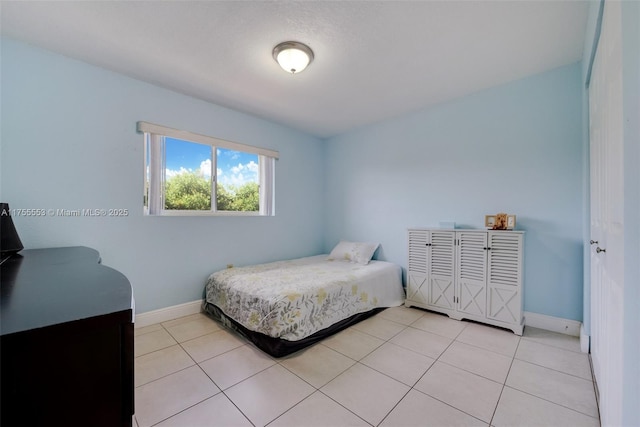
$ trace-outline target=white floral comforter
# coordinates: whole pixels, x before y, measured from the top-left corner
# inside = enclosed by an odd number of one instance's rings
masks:
[[[401,279],[401,268],[397,265],[382,261],[371,261],[368,266],[340,261],[328,261],[326,255],[310,257],[218,271],[209,277],[206,287],[206,301],[217,306],[229,317],[251,330],[273,337],[294,341],[301,339],[355,314],[365,312],[377,307],[388,307],[401,305],[405,299]]]

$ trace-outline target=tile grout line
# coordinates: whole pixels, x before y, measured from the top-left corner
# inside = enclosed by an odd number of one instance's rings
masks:
[[[161,423],[169,419],[186,411],[216,396],[221,393],[217,393],[214,395],[210,396],[183,409],[159,421],[149,426],[150,427],[156,426]]]
[[[573,412],[579,414],[601,421],[600,420],[599,416],[597,417],[587,414],[583,412],[567,406],[561,404],[531,393],[529,392],[518,389],[512,386],[509,386],[505,384],[505,388],[508,388],[514,390],[532,397],[546,402],[551,404]]]
[[[590,379],[585,378],[565,371],[560,370],[534,362],[516,357],[514,358],[520,361],[528,363],[564,374],[587,381],[594,382],[594,377],[591,365],[591,360],[588,352],[585,356],[589,365]],[[581,352],[576,352],[560,347],[549,345],[529,339],[523,336],[522,339],[525,339],[525,341],[544,346],[567,352],[571,354],[580,355],[584,354]]]
[[[410,386],[408,391],[402,396],[382,419],[378,425],[382,424],[388,417],[405,398],[410,392],[414,390],[419,393],[429,397],[467,415],[484,423],[485,422],[474,416],[463,411],[459,408],[454,407],[454,406],[435,397],[425,393],[415,388],[415,386],[429,371],[447,350],[456,340],[463,331],[467,328],[468,324],[467,324],[457,333],[455,337],[444,336],[434,332],[428,331],[412,326],[415,323],[424,317],[424,314],[406,326],[402,331],[398,332],[394,337],[409,328],[433,334],[442,338],[451,339],[451,341],[443,351],[438,356],[425,372]],[[384,343],[389,343],[423,356],[431,358],[431,357],[391,342],[389,342],[393,337],[388,340]],[[407,385],[390,376],[371,368],[380,373],[405,385]]]
[[[599,391],[595,375],[591,353],[590,351],[588,354],[588,358],[591,372],[593,380],[593,388],[596,401],[596,406],[598,413],[598,420],[602,419],[601,418],[600,407],[600,400]]]
[[[385,376],[410,388],[403,395],[392,407],[376,425],[378,426],[384,422],[384,421],[391,413],[409,393],[413,390],[413,386],[408,386],[402,382],[397,379],[390,376],[385,373],[381,372],[376,369],[369,366],[361,362],[365,358],[379,348],[388,343],[394,345],[398,345],[391,342],[391,339],[408,329],[413,323],[423,317],[422,316],[408,325],[404,325],[405,327],[400,331],[390,338],[386,340],[383,344],[378,347],[359,360],[357,363]],[[397,346],[410,351],[419,354],[419,353],[401,346]]]
[[[559,350],[561,350],[575,354],[586,354],[581,351],[575,351],[561,346],[544,343],[532,338],[528,337],[525,337],[523,334],[522,339],[523,339],[528,342],[537,344],[553,348]],[[549,331],[553,333],[555,332]],[[558,334],[560,333],[555,333]]]
[[[386,414],[377,425],[382,424],[406,397],[413,390],[431,398],[484,423],[484,421],[458,408],[419,390],[415,388],[418,382],[432,369],[436,362],[440,362],[488,380],[495,382],[496,381],[478,374],[445,362],[441,360],[442,355],[455,343],[459,342],[469,346],[504,356],[504,354],[461,341],[456,340],[463,333],[470,323],[467,323],[453,338],[413,326],[417,322],[425,316],[423,315],[407,324],[381,317],[381,319],[403,326],[404,327],[387,339],[383,339],[366,331],[353,328],[356,331],[382,341],[382,343],[365,354],[357,360],[339,351],[328,346],[325,347],[355,362],[319,388],[310,383],[282,364],[283,360],[273,359],[273,364],[226,388],[227,390],[255,376],[276,365],[282,366],[286,371],[291,373],[308,385],[314,390],[311,393],[298,402],[297,402],[270,421],[265,424],[269,425],[299,405],[317,392],[318,392],[340,406],[366,423],[370,425],[370,423],[323,392],[321,389],[341,375],[349,369],[358,364],[374,371],[407,387],[407,391],[393,406]],[[386,344],[389,343],[416,354],[431,358],[421,353],[394,343],[391,340],[409,328],[436,335],[444,338],[451,339],[451,341],[438,356],[422,375],[411,386],[362,362],[366,358]],[[575,352],[566,348],[537,341],[520,335],[516,348],[514,352],[504,381],[490,420],[489,424],[492,425],[501,399],[504,393],[506,386],[510,388],[560,407],[567,409],[575,413],[581,414],[599,420],[599,416],[595,418],[591,415],[544,398],[506,385],[507,380],[511,372],[516,359],[524,363],[529,363],[538,367],[586,381],[590,381],[582,377],[515,357],[521,345],[523,339],[527,342],[541,345],[570,353],[581,354],[580,352]],[[192,355],[182,346],[183,342],[179,342],[164,325],[160,321],[160,329],[146,332],[135,337],[138,338],[154,332],[165,331],[176,343],[153,351],[136,356],[136,359],[171,347],[177,345],[187,354],[194,364],[136,387],[137,388],[141,387],[168,376],[192,367],[196,365],[219,390],[219,392],[200,401],[171,415],[167,419],[172,417],[184,412],[199,404],[220,394],[232,403],[235,407],[251,425],[255,425],[248,417],[229,397],[216,383],[207,373],[200,364],[222,355],[223,355],[249,344],[243,344],[206,359],[200,362],[196,362]],[[219,331],[211,331],[185,341],[187,342]],[[598,402],[596,401],[597,410],[599,411]],[[595,386],[595,382],[592,377],[591,381]],[[138,422],[134,414],[134,419],[137,424]],[[325,344],[318,343],[320,346]],[[166,420],[158,421],[160,423]]]
[[[400,381],[361,362],[365,358],[380,348],[385,344],[389,343],[395,345],[395,344],[390,342],[393,338],[401,333],[405,330],[411,326],[401,323],[392,321],[392,320],[382,318],[386,320],[403,325],[403,329],[399,331],[387,340],[383,340],[384,342],[358,360],[355,360],[355,363],[347,369],[351,369],[355,365],[359,364],[397,382],[410,388],[406,392],[397,402],[396,402],[390,410],[380,421],[377,425],[380,425],[406,396],[413,388],[410,386],[408,386]],[[342,407],[355,415],[366,423],[372,426],[372,424],[355,413],[341,403],[329,396],[321,390],[316,389],[321,393]],[[323,387],[325,386],[343,373],[341,373],[325,384]],[[375,337],[377,338],[382,340],[380,337]],[[367,332],[361,331],[365,334]],[[372,337],[374,335],[368,334]],[[400,347],[404,349],[404,347],[398,346]],[[407,349],[405,349],[411,351],[413,350]],[[421,353],[413,352],[419,354]]]
[[[183,342],[187,342],[217,332],[217,331],[208,333],[180,342],[168,329],[161,321],[159,330],[164,330],[176,343],[169,346],[146,353],[143,355],[150,354],[177,345],[183,350],[192,361],[194,364],[162,376],[146,383],[135,387],[138,388],[167,377],[195,366],[218,388],[219,392],[175,413],[153,425],[155,425],[192,408],[197,405],[222,393],[228,401],[229,400],[248,421],[250,424],[255,426],[245,413],[235,404],[224,391],[207,373],[199,364],[202,363],[246,345],[244,344],[219,354],[206,359],[199,363],[193,357],[183,346]],[[268,368],[262,370],[227,388],[230,388],[254,376]],[[157,332],[158,330],[148,332]],[[146,335],[145,333],[138,336]],[[140,355],[135,358],[144,356]],[[136,423],[138,423],[137,418],[136,419]]]
[[[493,422],[503,393],[506,386],[507,381],[511,372],[515,358],[523,336],[520,336],[519,340],[510,363],[509,368],[506,375],[503,383],[502,384],[501,390],[495,405],[489,424],[491,426],[493,426]],[[524,329],[523,332],[524,334]]]
[[[183,409],[152,425],[153,426],[165,421],[198,405],[205,401],[214,397],[222,393],[238,410],[254,427],[256,427],[241,409],[236,405],[206,372],[187,350],[181,345],[184,343],[178,341],[162,323],[159,323],[161,330],[166,331],[172,339],[176,340],[176,344],[153,351],[154,352],[145,353],[145,355],[154,353],[176,345],[180,347],[187,355],[192,360],[194,364],[162,376],[146,383],[135,387],[136,388],[142,387],[169,376],[193,367],[197,366],[204,375],[218,388],[219,392]],[[225,354],[242,346],[242,345],[202,361],[204,362],[220,355]],[[187,342],[210,334],[206,333],[202,335],[183,342],[185,342]],[[136,423],[139,424],[136,417]]]
[[[216,383],[204,370],[199,364],[235,350],[243,346],[249,345],[252,343],[243,344],[239,346],[204,360],[201,362],[197,362],[189,352],[182,346],[183,342],[179,342],[163,324],[159,323],[162,329],[166,331],[176,342],[176,344],[172,344],[171,346],[156,350],[145,354],[151,354],[154,352],[162,350],[177,345],[185,352],[194,363],[194,364],[156,379],[145,384],[146,385],[158,380],[159,380],[168,376],[195,366],[197,366],[207,377],[221,392],[215,394],[176,413],[163,420],[159,421],[159,423],[164,421],[197,405],[221,393],[235,406],[238,410],[251,424],[255,426],[255,425],[248,417],[224,391],[227,390],[234,386],[243,382],[276,365],[279,365],[309,385],[314,389],[314,392],[307,396],[303,399],[295,404],[277,417],[273,420],[269,421],[270,424],[285,413],[292,409],[306,399],[315,393],[315,391],[319,391],[326,396],[319,388],[317,388],[296,374],[285,367],[279,360],[273,359],[275,363],[272,365],[259,371],[240,381],[230,386],[225,389],[220,388]],[[354,361],[351,367],[360,362],[334,349],[326,347]],[[216,332],[206,333],[198,337],[193,337],[192,339],[184,341],[185,342],[200,338],[203,336],[211,334]],[[352,413],[349,409],[336,402],[342,407]],[[371,351],[374,352],[376,349],[380,347],[377,347]],[[366,332],[359,331],[358,332],[364,333]],[[363,419],[359,415],[358,418]],[[364,359],[369,353],[367,355],[363,356]],[[153,332],[158,332],[156,331],[150,331]],[[144,385],[137,386],[141,387]],[[366,334],[370,336],[372,335]],[[354,415],[358,415],[354,413]]]
[[[368,424],[369,425],[373,425],[372,424],[321,390],[323,388],[352,367],[359,364],[406,386],[410,388],[409,389],[383,418],[378,425],[383,422],[389,414],[406,396],[413,388],[396,379],[367,365],[360,362],[362,360],[377,350],[396,336],[409,327],[408,325],[383,318],[384,319],[404,326],[402,330],[395,334],[390,338],[386,340],[354,328],[356,331],[383,341],[384,342],[357,360],[331,347],[325,345],[321,343],[317,343],[317,345],[323,345],[329,349],[355,362],[346,369],[318,388],[308,382],[303,378],[286,368],[286,366],[280,365],[288,371],[292,373],[315,389],[314,393],[306,397],[303,401],[308,398],[316,392],[318,392]],[[302,402],[302,401],[297,403],[275,419],[269,422],[269,424],[273,422]],[[410,351],[414,352],[409,349],[405,349]],[[421,353],[413,352],[419,354]]]
[[[530,361],[514,357],[514,360],[517,360],[521,362],[526,363],[546,369],[562,374],[570,376],[574,378],[578,379],[592,383],[594,382],[593,379],[587,379],[583,377],[563,371],[556,369]]]
[[[160,325],[161,329],[168,333],[170,337],[176,341],[176,345],[180,347],[187,355],[193,362],[194,364],[158,378],[145,384],[135,387],[136,388],[144,386],[150,384],[154,382],[190,368],[197,366],[222,393],[222,390],[213,381],[186,350],[181,344],[162,323],[157,323]],[[217,393],[211,396],[210,396],[171,415],[151,425],[150,427],[154,426],[169,419],[215,396],[220,393]],[[159,349],[153,352],[159,351],[164,349]],[[170,346],[165,348],[173,347],[173,345]],[[152,354],[152,352],[146,354]],[[136,421],[137,424],[137,418]]]
[[[328,398],[341,407],[354,415],[362,420],[366,423],[372,425],[351,410],[322,391],[321,389],[341,375],[349,369],[360,362],[332,348],[325,345],[320,342],[313,345],[321,345],[332,351],[333,351],[353,361],[354,363],[344,370],[339,373],[334,377],[321,386],[317,387],[286,367],[279,360],[277,363],[289,372],[291,373],[307,384],[314,388],[314,392],[307,396],[301,401],[297,403],[288,409],[273,420],[268,423],[269,425],[285,414],[293,409],[302,402],[310,397],[317,392]]]
[[[583,412],[567,406],[561,404],[540,396],[531,393],[512,386],[508,386],[506,383],[509,375],[513,366],[513,363],[517,360],[524,363],[529,363],[533,365],[563,374],[573,376],[574,378],[581,379],[585,381],[590,381],[583,378],[572,375],[565,372],[559,371],[540,365],[520,359],[516,358],[517,351],[520,345],[520,340],[515,352],[504,383],[493,415],[491,421],[492,423],[496,412],[501,398],[505,388],[509,388],[547,402],[552,404],[572,411],[586,416],[600,420],[599,415],[597,418]],[[521,336],[521,340],[525,337]],[[599,414],[599,408],[598,411]]]
[[[407,396],[414,388],[414,387],[420,380],[429,370],[438,359],[434,359],[434,361],[420,377],[416,380],[412,386],[410,386],[406,393],[399,399],[387,413],[377,425],[377,426],[381,425],[398,406]],[[409,328],[414,323],[421,319],[424,315],[424,314],[418,318],[405,327],[401,332]],[[387,340],[387,343],[391,343],[390,340]],[[409,348],[408,350],[412,351]],[[399,346],[403,348],[405,347]],[[447,350],[445,349],[443,352]],[[413,328],[416,329],[418,328]]]
[[[437,401],[447,406],[468,416],[480,421],[480,422],[485,423],[485,421],[454,406],[449,403],[427,393],[425,393],[420,390],[415,388],[415,386],[431,369],[437,362],[443,363],[447,365],[464,371],[482,378],[486,378],[477,374],[449,364],[443,361],[440,361],[440,357],[455,343],[460,335],[465,330],[468,325],[467,323],[464,328],[459,331],[457,335],[453,338],[449,337],[444,337],[447,338],[452,339],[451,343],[446,347],[434,361],[433,363],[410,388],[410,389],[401,400],[397,402],[392,409],[383,419],[383,421],[388,417],[395,408],[406,396],[410,392],[414,390],[419,393]],[[487,378],[488,380],[493,381],[493,380]],[[442,335],[436,334],[434,334],[440,336]]]

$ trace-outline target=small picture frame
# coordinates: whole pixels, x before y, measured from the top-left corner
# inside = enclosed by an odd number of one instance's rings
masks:
[[[507,218],[507,228],[508,230],[512,230],[515,229],[516,225],[516,215],[508,215]]]
[[[495,224],[496,216],[494,215],[485,215],[485,227],[489,229],[491,229],[493,228]],[[515,221],[515,216],[514,218],[514,223]]]

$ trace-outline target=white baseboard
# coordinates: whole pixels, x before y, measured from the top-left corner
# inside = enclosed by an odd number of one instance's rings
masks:
[[[590,337],[586,332],[584,329],[584,325],[581,325],[580,330],[580,337],[581,351],[584,353],[589,353],[590,349]]]
[[[582,323],[578,321],[561,318],[529,312],[524,312],[525,321],[525,325],[550,331],[569,335],[579,337],[580,335],[580,328]]]
[[[135,316],[135,328],[139,328],[189,315],[199,313],[201,312],[202,300],[198,300],[164,308],[143,313],[137,314]]]

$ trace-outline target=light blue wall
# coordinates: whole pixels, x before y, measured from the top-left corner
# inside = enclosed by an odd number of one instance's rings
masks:
[[[507,212],[517,215],[517,228],[525,231],[525,311],[582,321],[583,253],[583,165],[581,64],[577,63],[478,93],[413,114],[360,129],[327,141],[326,208],[325,250],[329,250],[341,239],[376,241],[382,244],[378,257],[406,266],[406,229],[411,226],[437,226],[441,220],[455,221],[461,227],[482,228],[485,214]]]
[[[13,208],[127,208],[131,214],[125,218],[37,218],[15,217],[14,221],[26,248],[78,245],[90,246],[100,251],[104,264],[120,270],[132,282],[138,313],[200,299],[207,275],[231,262],[238,265],[317,254],[323,250],[322,184],[323,163],[316,160],[323,157],[323,141],[273,123],[207,103],[12,40],[2,39],[1,97],[1,199]],[[281,155],[276,164],[276,217],[142,217],[143,171],[143,137],[135,131],[139,119],[233,141],[279,150]]]
[[[132,280],[140,312],[198,299],[207,273],[231,263],[238,265],[328,251],[341,238],[382,242],[378,257],[406,265],[406,227],[433,226],[442,220],[453,220],[462,226],[481,227],[484,215],[501,211],[518,214],[518,228],[526,230],[525,310],[579,321],[582,317],[582,187],[581,84],[579,63],[472,95],[450,103],[351,132],[324,142],[278,125],[172,92],[11,40],[2,39],[2,127],[1,198],[15,207],[75,208],[128,208],[133,214],[123,219],[61,218],[18,218],[14,219],[27,248],[83,244],[101,251],[104,263],[122,271]],[[277,217],[267,218],[148,218],[141,215],[142,171],[142,143],[134,125],[139,119],[281,151],[277,167]]]

